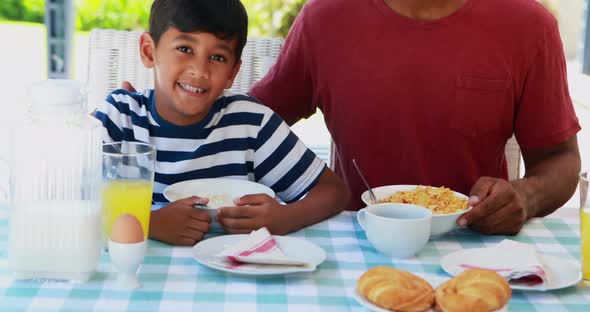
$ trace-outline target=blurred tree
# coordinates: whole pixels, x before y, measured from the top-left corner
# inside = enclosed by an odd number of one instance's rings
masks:
[[[147,29],[149,18],[149,12],[152,0],[75,0],[76,14],[76,29],[86,31],[96,28],[107,28],[125,30]]]
[[[27,0],[23,2],[24,11],[23,14],[23,20],[27,21],[43,23],[44,22],[45,6],[45,0]]]
[[[277,37],[286,37],[287,34],[295,18],[307,0],[241,0],[248,11],[250,27],[250,36]]]
[[[0,11],[0,19],[41,23],[44,21],[45,0],[1,0]]]
[[[74,0],[76,12],[76,30],[88,31],[94,28],[108,28],[125,30],[148,29],[149,11],[153,0]],[[308,0],[241,0],[249,13],[249,35],[261,37],[286,37],[292,23],[304,4]],[[0,0],[0,19],[35,22],[43,22],[46,0]]]
[[[2,4],[0,7],[0,19],[17,20],[21,20],[24,14],[25,9],[22,0],[2,0]]]
[[[558,17],[559,4],[559,0],[537,0],[542,4],[556,17]]]
[[[280,27],[279,25],[278,34],[283,37],[286,37],[295,19],[305,4],[309,0],[288,0],[291,2],[290,7],[286,10],[281,18]]]

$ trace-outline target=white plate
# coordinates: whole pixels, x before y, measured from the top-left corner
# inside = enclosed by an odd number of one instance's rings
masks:
[[[368,300],[359,293],[356,287],[353,293],[353,297],[358,303],[366,308],[371,311],[378,312],[391,312],[391,311],[380,307],[374,304]],[[435,288],[449,279],[450,278],[438,276],[432,275],[425,275],[427,276],[418,275],[429,283]],[[426,311],[429,312],[434,312],[434,307]]]
[[[225,178],[215,178],[213,179],[200,179],[183,181],[170,185],[164,189],[163,194],[165,198],[171,202],[192,196],[221,196],[226,195],[232,200],[248,194],[267,194],[274,198],[275,194],[273,190],[262,184],[246,180],[231,179]],[[209,214],[212,220],[210,227],[209,232],[223,232],[221,225],[216,221],[217,209],[223,206],[235,206],[228,202],[223,204],[210,202],[206,210]]]
[[[309,266],[292,266],[270,265],[244,264],[234,267],[230,267],[226,261],[216,256],[228,246],[232,245],[248,237],[248,234],[238,234],[236,235],[230,235],[220,236],[204,240],[193,247],[192,251],[194,259],[202,265],[225,272],[243,275],[264,276],[280,275],[301,272],[311,272],[326,259],[326,254],[322,248],[308,241],[297,238],[282,236],[273,236],[276,242],[286,256],[301,260],[309,263]]]
[[[267,194],[274,198],[275,194],[273,190],[262,184],[246,180],[231,179],[225,178],[216,178],[212,179],[200,179],[183,181],[167,186],[163,193],[164,197],[170,201],[174,201],[192,196],[200,196],[221,195],[226,194],[233,199],[250,194]],[[218,208],[214,204],[211,208]]]
[[[374,304],[368,300],[359,293],[357,288],[356,287],[353,293],[353,298],[361,305],[371,311],[376,312],[391,312],[391,311],[380,307]],[[430,309],[426,311],[429,312],[433,311],[433,309]]]
[[[371,311],[376,312],[391,312],[391,311],[380,307],[376,305],[369,301],[360,294],[356,288],[353,294],[353,298],[361,305]],[[502,312],[507,311],[507,306],[509,305],[506,305],[506,306],[500,309],[495,311],[496,312]],[[425,311],[428,312],[435,312],[435,311],[434,307],[427,310]]]
[[[391,312],[391,311],[380,307],[374,304],[365,298],[359,293],[356,287],[353,293],[353,298],[361,305],[371,311],[378,312]],[[451,278],[445,277],[440,277],[442,276],[427,274],[429,275],[423,276],[419,275],[427,281],[427,282],[431,284],[434,289],[445,282]],[[506,306],[494,312],[503,312],[507,310],[507,304]],[[434,305],[432,308],[425,312],[435,312]]]
[[[578,283],[582,278],[579,264],[573,261],[563,259],[549,255],[542,255],[544,266],[546,273],[552,277],[552,286],[543,288],[539,285],[533,286],[528,286],[520,284],[510,284],[510,288],[517,290],[540,291],[545,291],[559,289],[569,287]],[[456,276],[466,269],[459,266],[463,259],[474,256],[476,254],[482,252],[482,248],[475,248],[471,249],[460,250],[449,254],[441,258],[441,266],[449,275]]]

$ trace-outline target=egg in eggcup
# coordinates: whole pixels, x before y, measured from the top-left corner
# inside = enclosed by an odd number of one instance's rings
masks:
[[[130,214],[123,214],[114,221],[112,228],[111,236],[108,242],[108,246],[111,262],[119,273],[118,274],[116,282],[117,287],[129,289],[139,288],[141,286],[137,277],[137,272],[141,265],[145,254],[147,245],[141,225],[137,218]]]

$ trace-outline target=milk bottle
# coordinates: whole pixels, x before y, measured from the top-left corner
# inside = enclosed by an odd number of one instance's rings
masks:
[[[34,84],[30,88],[31,103],[26,118],[12,130],[9,164],[9,231],[8,252],[9,266],[17,279],[54,279],[76,281],[86,281],[93,275],[99,260],[101,249],[101,202],[100,198],[102,173],[101,160],[102,147],[101,124],[86,112],[81,84],[70,80],[48,80]]]

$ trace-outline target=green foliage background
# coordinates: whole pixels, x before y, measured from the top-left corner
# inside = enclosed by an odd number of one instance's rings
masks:
[[[43,22],[44,13],[45,7],[45,0],[0,0],[0,20],[13,20],[20,21],[39,22]]]
[[[76,16],[76,29],[80,31],[88,31],[94,28],[107,28],[127,30],[147,29],[149,16],[149,9],[153,0],[75,0]],[[278,37],[285,37],[294,19],[307,0],[241,0],[249,13],[249,36]],[[11,20],[43,23],[43,18],[45,10],[45,0],[0,0],[0,20]]]
[[[241,0],[246,8],[249,16],[249,24],[250,36],[275,37],[286,37],[287,34],[295,18],[307,0]]]

